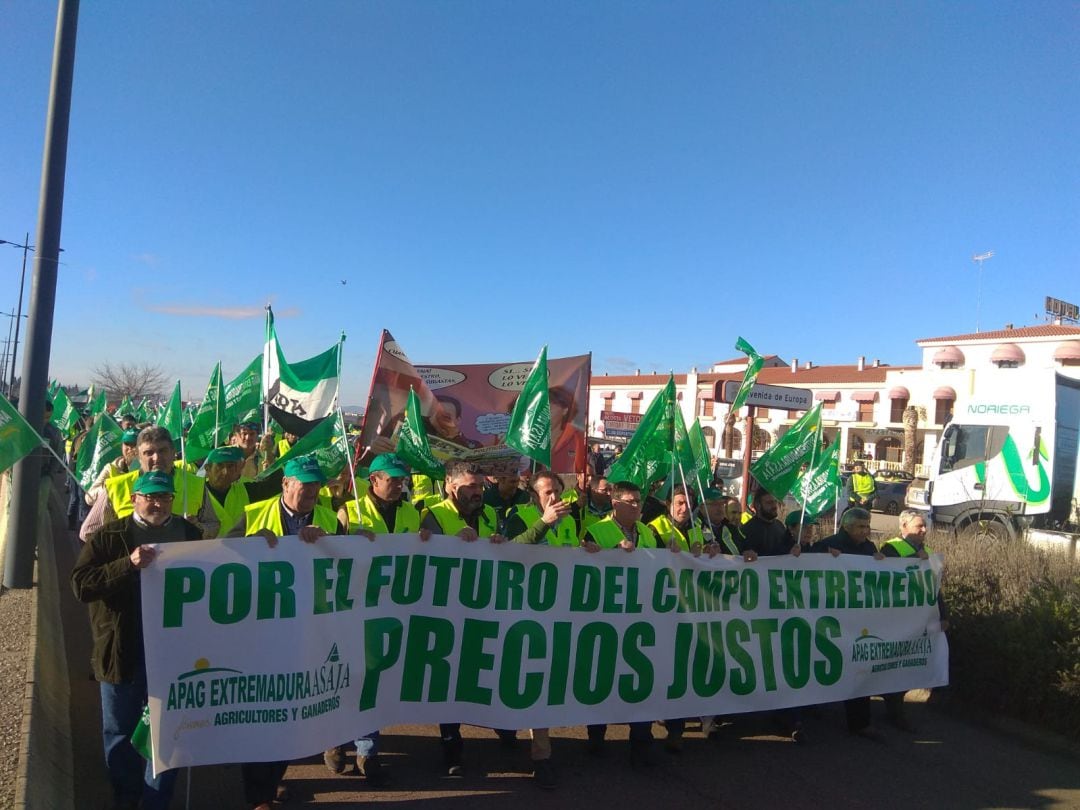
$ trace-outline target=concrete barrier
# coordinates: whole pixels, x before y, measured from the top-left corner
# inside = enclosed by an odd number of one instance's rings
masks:
[[[65,511],[56,488],[43,485],[38,534],[38,557],[35,572],[36,598],[32,601],[30,627],[30,646],[32,659],[27,672],[23,706],[18,769],[14,803],[16,810],[74,810],[76,785],[72,737],[70,675],[61,610],[61,588],[67,588],[67,574],[60,569],[57,552],[58,545],[68,543]]]

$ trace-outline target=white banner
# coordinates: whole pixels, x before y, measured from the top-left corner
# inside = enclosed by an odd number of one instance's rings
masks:
[[[155,562],[140,575],[155,768],[161,769],[212,763],[296,759],[385,726],[402,723],[462,722],[497,728],[528,728],[654,720],[801,706],[948,683],[948,647],[937,618],[941,557],[925,561],[811,554],[760,559],[753,563],[723,556],[712,559],[664,550],[606,551],[473,542],[437,535],[424,544],[414,535],[385,535],[372,542],[360,537],[326,537],[309,546],[287,536],[273,550],[259,537],[161,545]]]

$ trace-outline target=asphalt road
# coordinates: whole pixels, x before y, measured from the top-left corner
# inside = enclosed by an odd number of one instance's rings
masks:
[[[607,757],[599,759],[585,752],[584,728],[552,729],[554,756],[561,782],[555,791],[542,791],[531,782],[526,735],[521,733],[517,751],[505,751],[490,730],[466,727],[466,761],[473,773],[460,781],[440,778],[436,727],[394,727],[384,733],[384,759],[390,767],[391,784],[383,790],[368,789],[361,776],[331,776],[317,756],[292,765],[285,777],[294,797],[285,807],[342,808],[376,804],[429,805],[444,808],[564,808],[571,806],[710,808],[871,808],[878,810],[925,808],[1080,808],[1080,762],[1066,753],[1052,753],[973,723],[960,720],[925,703],[910,703],[908,709],[917,733],[904,733],[885,725],[883,703],[875,701],[874,710],[884,738],[877,742],[847,735],[841,705],[820,706],[807,712],[808,743],[797,745],[777,733],[768,716],[733,717],[717,738],[703,739],[696,723],[691,723],[681,756],[664,755],[660,764],[644,772],[630,770],[626,727],[610,727]],[[242,808],[237,767],[194,769],[191,807]],[[173,808],[186,806],[182,780]],[[665,731],[657,724],[653,730],[661,740]]]

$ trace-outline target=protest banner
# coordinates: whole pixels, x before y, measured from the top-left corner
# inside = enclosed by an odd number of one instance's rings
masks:
[[[465,722],[495,728],[545,727],[733,713],[799,706],[947,684],[948,650],[936,603],[942,561],[803,554],[745,562],[736,557],[699,557],[662,550],[588,552],[584,549],[473,542],[445,536],[382,535],[373,542],[358,537],[325,537],[310,545],[286,536],[273,549],[260,539],[225,539],[162,545],[153,564],[140,572],[144,634],[155,769],[226,762],[286,760],[307,756],[369,731],[400,723]]]
[[[390,333],[384,330],[380,339],[359,445],[357,466],[366,466],[375,455],[394,450],[410,389],[418,395],[431,450],[439,461],[462,458],[476,461],[494,472],[501,472],[507,459],[514,472],[522,454],[504,443],[515,402],[534,365],[533,360],[509,363],[414,365]],[[583,472],[586,464],[585,435],[591,355],[547,359],[551,432],[551,470],[561,473]]]

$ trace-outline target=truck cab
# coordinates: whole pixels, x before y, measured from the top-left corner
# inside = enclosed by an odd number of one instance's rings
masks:
[[[912,506],[928,508],[933,525],[959,532],[973,532],[998,539],[1013,538],[1029,527],[1054,530],[1066,529],[1077,521],[1077,437],[1080,432],[1080,381],[1056,374],[1049,386],[1045,375],[1017,381],[1006,390],[985,392],[963,404],[946,427],[931,459],[929,479],[923,491],[911,493]]]

